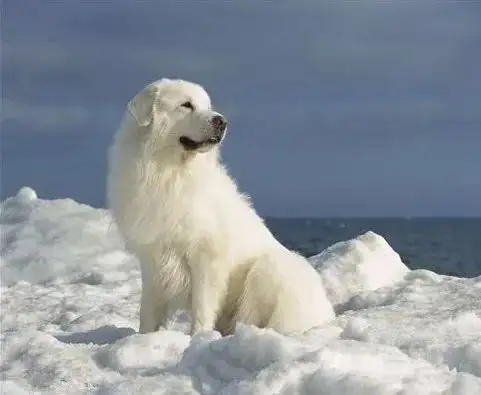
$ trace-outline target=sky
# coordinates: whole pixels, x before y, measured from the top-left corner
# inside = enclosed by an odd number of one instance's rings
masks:
[[[229,171],[263,216],[481,216],[481,1],[404,0],[326,1],[313,0],[243,1],[214,0],[112,1],[75,1],[3,0],[2,23],[1,198],[14,194],[22,184],[32,186],[43,199],[69,197],[100,208],[105,204],[106,151],[120,122],[127,102],[149,82],[163,77],[188,79],[202,84],[210,94],[215,107],[229,119],[229,130],[221,151]]]

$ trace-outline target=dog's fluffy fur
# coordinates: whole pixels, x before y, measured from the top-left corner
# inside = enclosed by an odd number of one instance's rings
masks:
[[[281,245],[272,235],[220,163],[218,149],[225,130],[216,129],[212,119],[218,114],[211,109],[210,98],[201,86],[186,81],[162,79],[149,85],[130,102],[121,126],[109,153],[109,170],[107,191],[109,206],[129,250],[137,256],[141,264],[142,284],[139,332],[144,333],[154,331],[164,324],[170,310],[181,308],[190,310],[192,318],[191,333],[215,329],[224,334],[232,333],[237,322],[272,328],[283,333],[304,331],[330,320],[334,315],[332,307],[326,296],[320,277],[304,258]],[[182,139],[198,144],[191,148],[182,143]],[[212,140],[213,134],[220,138]]]

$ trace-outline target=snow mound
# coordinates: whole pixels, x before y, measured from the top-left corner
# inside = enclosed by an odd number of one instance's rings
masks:
[[[97,274],[90,274],[90,281],[102,281],[101,275],[105,270],[105,261],[114,261],[127,259],[127,255],[122,251],[122,243],[112,225],[110,214],[105,210],[95,210],[86,205],[79,204],[70,199],[49,201],[37,199],[36,193],[31,188],[22,187],[16,196],[2,202],[0,210],[1,242],[0,249],[2,258],[1,285],[11,285],[19,281],[27,281],[31,283],[42,283],[65,275],[71,277],[77,273],[86,274],[96,266],[102,271]]]
[[[339,305],[345,303],[354,295],[365,290],[374,290],[382,287],[389,286],[402,279],[409,270],[401,260],[399,256],[389,245],[383,237],[370,231],[350,240],[336,243],[319,254],[310,258],[311,262],[321,275],[323,279],[329,298],[334,305]]]
[[[16,196],[17,201],[28,203],[37,199],[37,195],[35,191],[32,188],[28,187],[22,187],[18,192]]]
[[[343,307],[343,312],[328,324],[297,336],[285,336],[274,331],[239,324],[232,336],[222,337],[216,332],[199,333],[192,338],[188,335],[188,315],[181,311],[173,316],[166,330],[144,335],[137,334],[140,279],[137,261],[125,252],[108,212],[91,208],[68,199],[51,201],[37,199],[34,190],[23,188],[17,195],[1,203],[0,210],[2,296],[0,374],[2,394],[227,394],[367,394],[371,395],[414,394],[468,395],[481,393],[481,278],[464,279],[438,275],[425,270],[409,271],[382,237],[370,232],[349,241],[337,244],[311,259],[328,285],[331,298]]]

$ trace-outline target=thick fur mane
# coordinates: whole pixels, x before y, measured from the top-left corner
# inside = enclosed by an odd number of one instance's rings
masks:
[[[168,149],[154,151],[148,141],[139,142],[138,136],[133,135],[127,119],[127,126],[120,131],[109,153],[110,166],[113,170],[109,178],[109,203],[123,229],[128,229],[128,242],[139,244],[149,244],[160,238],[167,240],[170,234],[176,234],[175,229],[190,222],[189,218],[200,200],[205,203],[204,211],[221,207],[228,200],[238,201],[238,191],[220,160],[218,148],[202,154],[192,155],[188,153],[179,158],[172,156]],[[242,200],[250,208],[250,201],[245,195]],[[216,202],[222,200],[220,206]],[[181,206],[185,210],[177,210]],[[219,189],[219,184],[224,186]]]

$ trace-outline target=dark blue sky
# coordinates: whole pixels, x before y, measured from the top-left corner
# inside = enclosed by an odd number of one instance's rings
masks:
[[[129,99],[148,82],[166,76],[194,80],[207,87],[218,110],[226,114],[231,123],[223,157],[242,190],[249,193],[261,214],[279,216],[436,216],[481,215],[481,1],[322,1],[318,0],[242,1],[77,1],[3,0],[2,37],[2,197],[13,194],[22,185],[31,185],[43,198],[68,197],[97,206],[104,204],[105,152]]]

